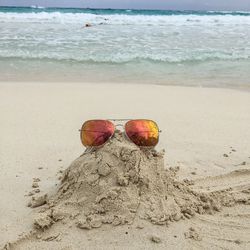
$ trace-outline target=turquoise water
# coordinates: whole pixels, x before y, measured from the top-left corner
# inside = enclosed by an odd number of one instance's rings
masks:
[[[38,13],[45,12],[49,13],[53,12],[68,13],[84,13],[100,15],[113,15],[117,14],[132,15],[154,15],[152,16],[159,15],[229,15],[240,16],[238,15],[245,16],[250,16],[250,12],[238,11],[195,11],[189,10],[185,11],[169,10],[147,10],[125,9],[93,9],[87,8],[89,9],[71,8],[47,8],[39,6],[34,6],[32,7],[0,7],[0,11],[2,12],[29,13]]]
[[[0,80],[41,80],[90,81],[103,82],[108,81],[187,85],[206,86],[217,86],[250,87],[250,12],[176,11],[141,10],[67,9],[34,7],[30,8],[14,8],[0,7]],[[84,27],[86,23],[92,24],[88,29]]]

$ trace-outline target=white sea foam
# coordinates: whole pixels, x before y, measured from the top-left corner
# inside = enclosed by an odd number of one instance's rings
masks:
[[[32,22],[36,23],[38,22],[59,23],[63,21],[63,23],[73,23],[77,24],[82,22],[87,21],[95,23],[103,19],[108,19],[110,24],[115,25],[152,25],[156,26],[161,25],[186,25],[187,22],[192,21],[200,22],[204,25],[214,24],[214,20],[223,24],[229,24],[233,25],[242,24],[250,24],[250,16],[230,15],[198,15],[155,15],[157,16],[149,15],[123,15],[119,14],[115,15],[99,15],[84,13],[68,13],[56,12],[48,13],[50,12],[28,13],[6,13],[0,12],[0,22],[12,23],[27,22]]]
[[[237,15],[205,15],[101,15],[82,13],[71,13],[53,12],[49,13],[44,11],[37,13],[16,13],[10,12],[6,13],[0,12],[0,60],[7,58],[15,58],[61,60],[72,60],[80,62],[124,63],[133,61],[147,61],[163,63],[200,62],[208,60],[250,60],[250,16]],[[87,23],[92,23],[92,28],[82,28]]]

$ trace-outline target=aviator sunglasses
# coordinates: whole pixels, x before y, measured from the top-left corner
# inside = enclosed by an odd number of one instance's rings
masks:
[[[80,136],[82,144],[86,147],[99,147],[103,145],[112,138],[115,132],[116,127],[120,126],[124,127],[124,133],[127,138],[135,144],[140,147],[152,147],[156,146],[159,140],[159,133],[161,132],[158,127],[157,123],[151,120],[143,119],[132,120],[126,119],[108,119],[106,120],[89,120],[83,123],[82,128],[78,131],[80,131]],[[121,121],[126,121],[125,125],[121,124],[117,124],[115,125],[112,121],[116,122]]]

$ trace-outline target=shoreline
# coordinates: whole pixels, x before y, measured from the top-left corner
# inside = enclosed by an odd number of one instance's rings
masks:
[[[11,59],[7,61],[4,60],[0,61],[0,82],[66,82],[101,83],[110,84],[108,83],[131,84],[149,84],[169,86],[188,86],[224,88],[241,89],[250,89],[249,63],[246,59],[244,62],[238,61],[212,61],[193,63],[172,63],[165,65],[165,63],[141,62],[113,63],[82,63],[53,61],[33,60],[20,60]]]
[[[35,81],[31,79],[26,81],[22,80],[18,81],[19,80],[12,81],[14,80],[1,80],[0,78],[0,85],[14,84],[29,85],[33,86],[34,85],[44,85],[51,84],[56,86],[57,85],[63,85],[67,86],[71,85],[71,86],[75,85],[84,86],[84,85],[89,86],[93,85],[94,86],[99,86],[106,85],[117,86],[117,85],[121,86],[125,85],[130,86],[156,86],[169,88],[173,87],[174,88],[180,88],[209,89],[228,90],[244,92],[250,92],[250,86],[246,86],[245,84],[238,86],[229,85],[231,86],[217,86],[211,85],[213,86],[203,85],[190,85],[172,84],[156,83],[134,82],[128,81],[130,82],[103,82],[101,83],[96,81],[90,82],[92,81],[83,81],[79,80],[73,81],[66,81],[68,80],[62,81],[55,80],[47,81],[48,80],[40,81]]]

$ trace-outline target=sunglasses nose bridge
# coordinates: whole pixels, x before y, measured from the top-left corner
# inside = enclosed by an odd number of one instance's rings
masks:
[[[125,126],[122,124],[116,124],[115,127],[119,129],[120,127],[123,128]]]

